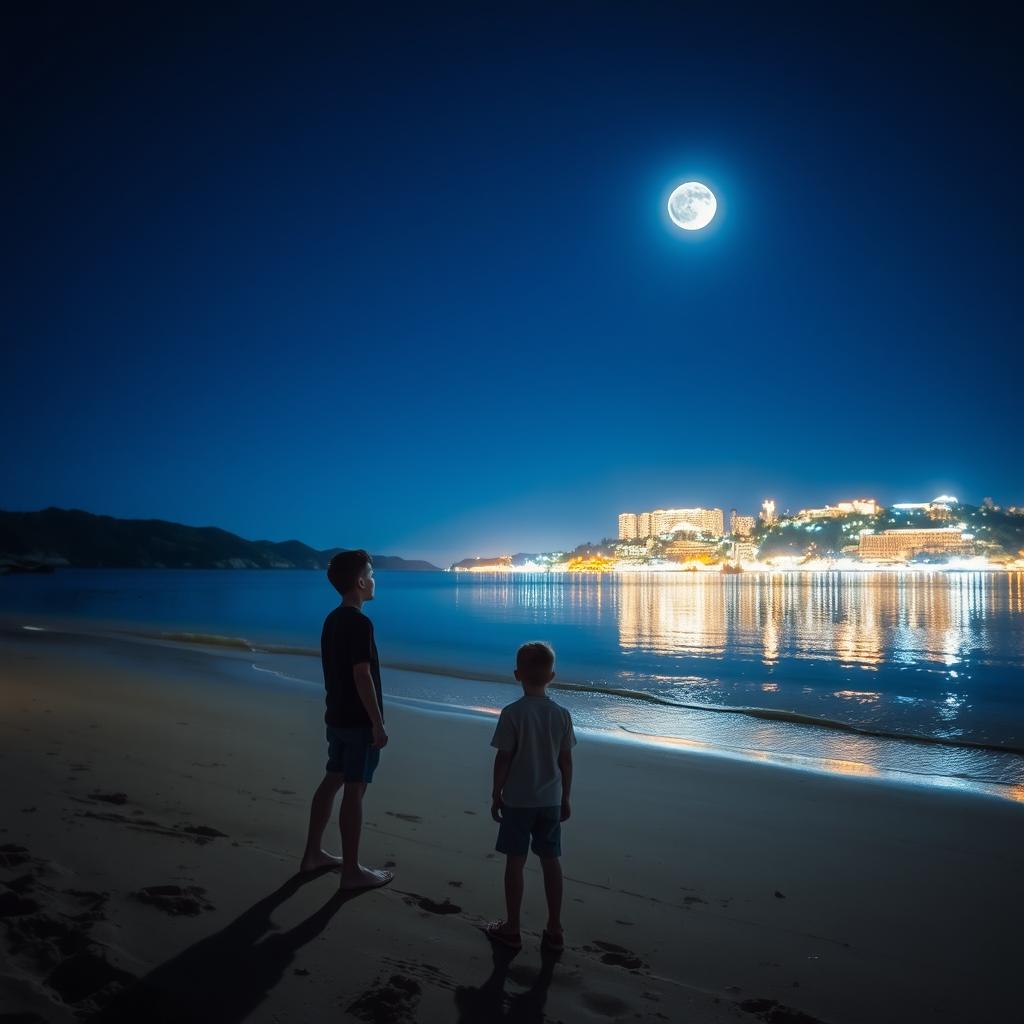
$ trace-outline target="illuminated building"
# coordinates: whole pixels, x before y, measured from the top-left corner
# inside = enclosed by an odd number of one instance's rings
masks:
[[[674,561],[684,562],[694,560],[705,561],[715,558],[719,553],[719,547],[717,543],[690,539],[682,540],[677,539],[670,542],[665,549],[665,556]]]
[[[732,546],[732,556],[735,562],[752,562],[756,560],[758,548],[753,542],[736,540]]]
[[[777,519],[776,510],[776,504],[774,499],[769,498],[764,500],[760,517],[763,523],[767,526],[771,526]]]
[[[717,537],[724,535],[724,514],[722,509],[688,508],[690,509],[678,509],[656,510],[651,513],[652,532],[656,535],[683,532],[697,532]]]
[[[626,513],[619,514],[619,539],[624,540],[645,539],[649,537],[684,532],[702,533],[717,537],[724,535],[724,514],[722,509],[689,508],[691,509],[659,509],[636,514]],[[632,529],[635,521],[635,533],[623,532]]]
[[[650,553],[650,550],[647,544],[639,543],[634,543],[630,544],[617,544],[614,551],[620,560],[635,561],[639,561],[646,560]]]
[[[907,503],[897,503],[892,506],[894,510],[901,511],[917,511],[950,510],[951,506],[958,505],[959,503],[956,497],[948,495],[940,495],[929,502]]]
[[[859,557],[875,561],[904,560],[923,553],[972,555],[974,548],[970,535],[963,534],[959,528],[951,528],[887,530],[881,533],[861,533],[858,551]]]
[[[755,516],[739,515],[736,509],[732,509],[730,515],[730,532],[736,536],[750,536],[752,533],[756,524]]]
[[[880,509],[875,499],[856,499],[848,502],[840,502],[835,506],[828,505],[823,508],[801,510],[796,519],[808,520],[830,518],[837,518],[853,514],[868,516],[874,516],[878,514]]]

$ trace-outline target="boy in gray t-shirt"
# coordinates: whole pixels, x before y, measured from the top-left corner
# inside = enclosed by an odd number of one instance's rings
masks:
[[[487,925],[488,938],[512,949],[521,949],[520,914],[524,885],[524,867],[530,847],[541,860],[549,917],[542,935],[542,948],[554,952],[565,947],[560,916],[563,884],[560,863],[560,823],[570,818],[570,791],[572,779],[572,748],[576,743],[570,712],[553,701],[545,691],[554,677],[554,651],[547,643],[535,642],[524,644],[517,652],[515,676],[522,686],[525,695],[502,710],[490,745],[496,748],[491,814],[500,823],[496,851],[506,854],[505,885],[507,919]]]

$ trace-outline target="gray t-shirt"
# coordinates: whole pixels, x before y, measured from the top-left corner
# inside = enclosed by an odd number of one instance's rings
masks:
[[[502,710],[491,743],[498,750],[511,752],[513,757],[502,794],[503,804],[512,807],[551,807],[561,805],[562,783],[558,762],[559,753],[570,749],[577,743],[569,712],[546,696],[525,695]]]

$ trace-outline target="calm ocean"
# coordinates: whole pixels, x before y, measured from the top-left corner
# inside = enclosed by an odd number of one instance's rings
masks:
[[[483,576],[379,571],[377,599],[367,609],[374,620],[383,664],[416,670],[385,678],[385,692],[395,699],[486,713],[516,696],[508,685],[515,648],[526,639],[546,639],[558,650],[558,682],[574,685],[555,697],[572,708],[580,726],[637,741],[715,750],[857,775],[885,774],[1024,797],[1024,574],[989,573],[745,575],[653,574],[606,576]],[[319,687],[319,626],[337,598],[320,572],[288,571],[65,570],[50,576],[0,577],[0,614],[9,626],[53,626],[166,634],[200,634],[255,647],[255,665]]]

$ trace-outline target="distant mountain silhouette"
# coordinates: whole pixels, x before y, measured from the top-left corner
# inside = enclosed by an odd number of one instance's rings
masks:
[[[37,564],[91,568],[202,568],[325,569],[330,558],[342,548],[319,551],[298,541],[250,541],[216,527],[192,527],[160,520],[127,520],[75,510],[51,508],[36,512],[0,512],[0,564]],[[438,571],[430,562],[374,554],[373,559],[376,568],[417,571]]]

